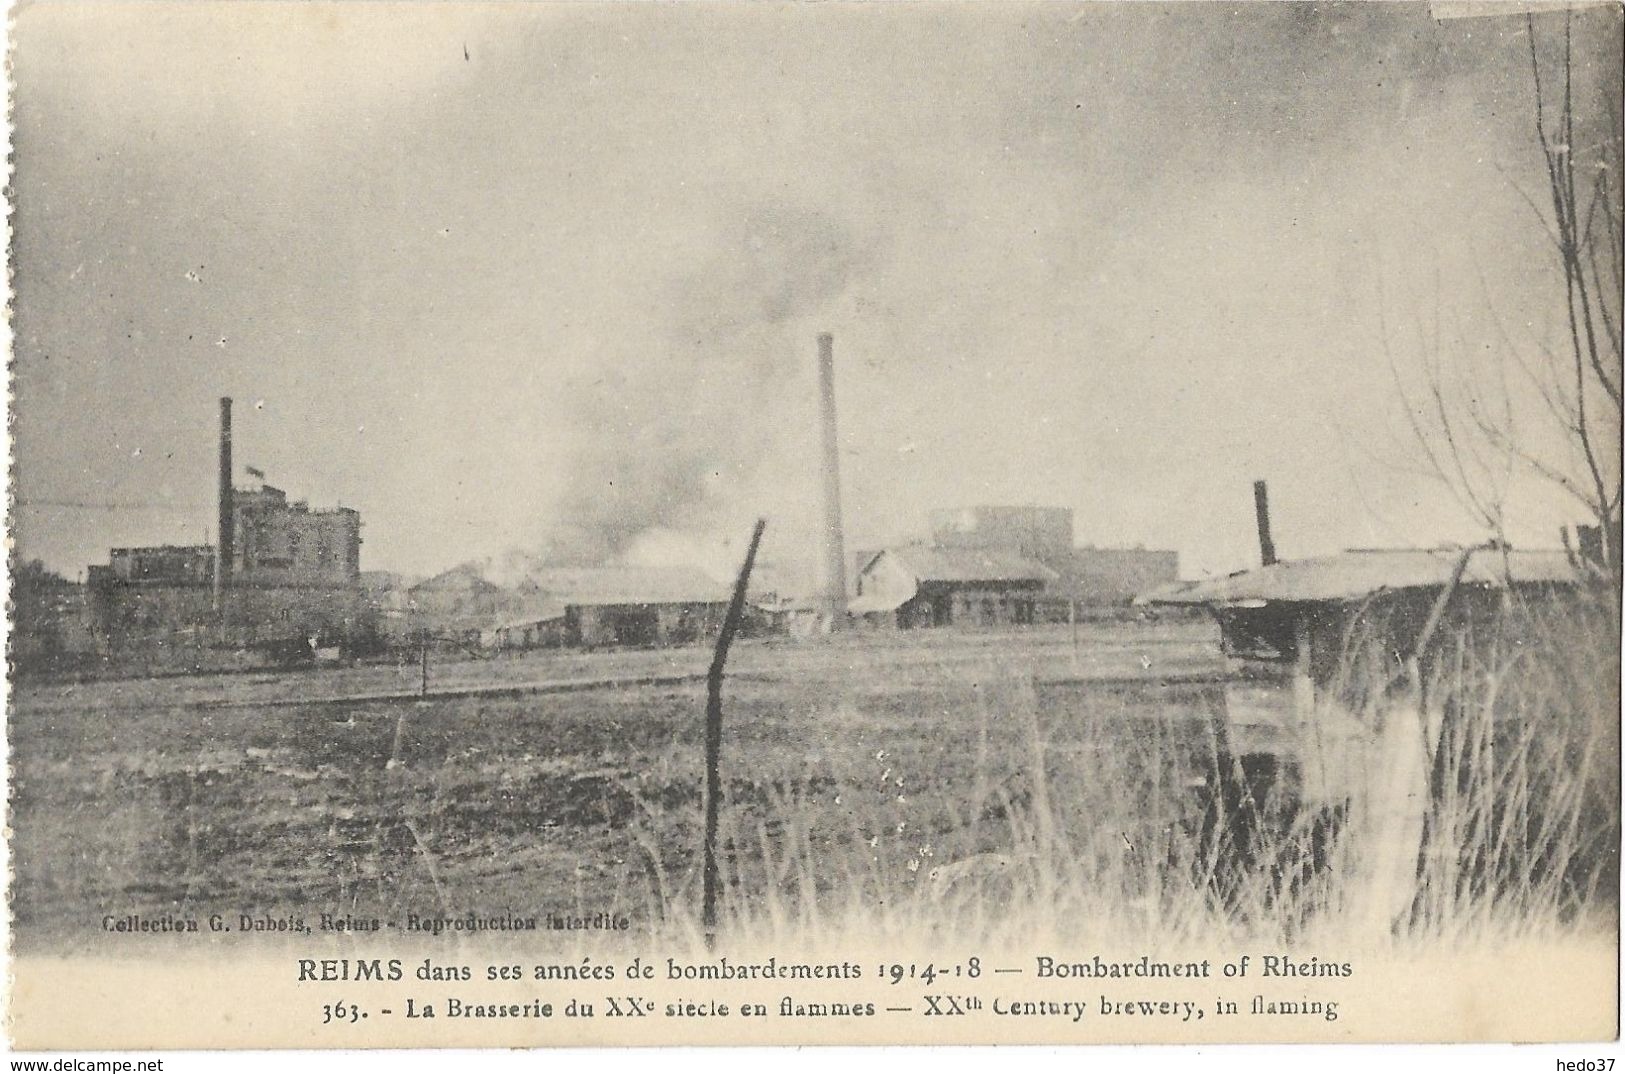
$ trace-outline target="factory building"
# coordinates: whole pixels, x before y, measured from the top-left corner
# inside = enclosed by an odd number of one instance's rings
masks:
[[[100,647],[109,655],[139,652],[150,662],[202,665],[204,649],[260,648],[288,655],[366,639],[373,631],[360,572],[361,518],[354,509],[312,511],[305,501],[290,502],[283,490],[264,484],[262,472],[247,468],[258,484],[238,489],[233,464],[232,400],[220,399],[217,483],[217,544],[111,549],[108,564],[89,567],[87,586],[90,619]]]
[[[235,538],[229,588],[221,606],[229,636],[248,642],[295,638],[353,639],[370,629],[360,571],[362,521],[358,511],[344,507],[313,511],[305,501],[289,501],[283,490],[262,484],[259,488],[235,489],[233,513]]]
[[[216,595],[217,549],[212,545],[136,547],[110,549],[108,564],[89,567],[87,589],[92,630],[109,653],[137,649],[181,651],[216,646],[309,645],[312,638],[352,640],[366,631],[369,621],[360,581],[361,519],[351,508],[312,512],[305,502],[289,502],[283,490],[264,485],[233,490],[231,520],[235,539],[228,585]]]
[[[110,549],[108,565],[90,565],[87,577],[87,599],[92,630],[102,647],[115,654],[132,648],[199,647],[205,644],[215,619],[212,580],[214,569],[214,547],[206,545]]]
[[[914,543],[862,554],[858,562],[857,595],[849,610],[874,623],[904,627],[1024,625],[1056,621],[1130,604],[1135,595],[1178,578],[1178,553],[1164,550],[1080,547],[1074,545],[1074,515],[1070,508],[984,505],[930,512],[930,542]]]
[[[248,582],[234,586],[226,593],[223,614],[217,614],[210,580],[173,580],[142,573],[126,574],[121,568],[129,563],[200,558],[212,574],[214,549],[157,547],[112,550],[110,565],[90,567],[87,589],[93,631],[107,650],[170,645],[208,646],[217,642],[230,646],[307,641],[313,637],[352,638],[362,631],[368,618],[359,585]]]
[[[234,496],[234,530],[236,537],[231,577],[235,586],[321,586],[360,587],[361,520],[358,511],[341,507],[331,510],[311,511],[305,501],[289,502],[284,491],[266,484],[254,489],[237,489]]]
[[[425,631],[439,643],[502,649],[522,649],[565,645],[587,647],[681,645],[717,634],[730,597],[727,587],[698,571],[682,568],[612,567],[568,568],[533,565],[521,571],[488,562],[462,564],[409,589],[410,629]]]
[[[602,567],[598,568],[550,568],[539,571],[530,580],[540,594],[565,608],[563,635],[568,644],[592,647],[690,644],[718,634],[730,599],[729,588],[695,569],[671,567]]]
[[[900,627],[1028,625],[1035,622],[1045,587],[1059,578],[1053,570],[1012,550],[993,548],[943,548],[921,544],[884,550],[872,556],[859,574],[857,597],[849,603],[849,613],[859,616],[891,616]]]

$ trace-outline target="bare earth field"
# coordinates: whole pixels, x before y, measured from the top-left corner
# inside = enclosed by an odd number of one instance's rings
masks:
[[[388,665],[306,672],[18,687],[11,714],[14,939],[22,952],[127,950],[107,919],[146,918],[305,919],[315,943],[343,944],[349,935],[320,928],[321,914],[380,922],[380,932],[408,936],[408,916],[625,916],[629,935],[692,930],[698,903],[703,682],[405,700],[383,696],[416,689],[418,667]],[[729,664],[724,744],[724,913],[742,929],[816,928],[823,916],[905,914],[962,889],[966,869],[1007,866],[1032,825],[1070,816],[1076,831],[1038,833],[1157,868],[1157,834],[1189,819],[1189,785],[1204,753],[1211,690],[1192,681],[1220,670],[1216,634],[1206,621],[1080,625],[1076,647],[1068,627],[1001,633],[928,632],[741,642]],[[703,673],[710,652],[696,648],[435,662],[434,689]],[[1110,816],[1090,816],[1083,803],[1113,801]]]

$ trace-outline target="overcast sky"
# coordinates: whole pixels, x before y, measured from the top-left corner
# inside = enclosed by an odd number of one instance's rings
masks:
[[[849,548],[918,533],[929,508],[981,502],[1074,506],[1080,542],[1177,548],[1188,577],[1247,566],[1255,556],[1250,480],[1269,479],[1282,555],[1478,537],[1450,495],[1406,467],[1397,385],[1427,357],[1558,339],[1562,277],[1524,192],[1543,190],[1522,18],[1434,20],[1423,5],[639,5],[93,5],[27,6],[15,21],[15,530],[19,551],[74,575],[115,545],[201,541],[213,515],[216,398],[237,399],[237,458],[314,506],[353,505],[364,515],[363,567],[425,573],[510,548],[564,547],[648,556],[744,536],[755,512],[770,516],[770,558],[789,564],[812,553],[816,515],[815,334],[835,333]],[[1614,8],[1578,15],[1581,104],[1618,79],[1619,17]],[[1580,515],[1538,482],[1515,490],[1513,542],[1547,546]]]

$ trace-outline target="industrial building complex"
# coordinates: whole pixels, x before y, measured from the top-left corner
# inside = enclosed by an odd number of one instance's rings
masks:
[[[90,566],[85,589],[90,632],[107,655],[139,654],[148,661],[184,663],[200,649],[264,648],[285,652],[357,642],[370,628],[361,580],[361,517],[354,509],[312,510],[305,501],[290,501],[285,491],[262,482],[238,488],[232,462],[230,399],[221,400],[218,536],[217,545],[112,548],[107,564]]]
[[[424,580],[362,569],[362,517],[354,508],[314,509],[247,467],[241,480],[233,461],[232,400],[220,399],[215,543],[112,548],[105,564],[91,566],[83,586],[53,576],[20,596],[19,608],[34,620],[18,656],[42,655],[43,664],[126,663],[179,670],[401,648],[458,648],[490,652],[541,648],[684,645],[717,635],[728,603],[730,584],[696,569],[606,563],[563,566],[516,552],[496,561],[468,561]],[[823,504],[816,583],[791,593],[767,578],[753,580],[747,630],[805,635],[855,627],[1018,627],[1067,620],[1095,609],[1117,607],[1178,577],[1178,556],[1170,551],[1076,546],[1071,508],[1031,506],[979,506],[930,512],[928,537],[847,557],[843,532],[833,338],[825,333],[817,339]]]
[[[180,669],[313,657],[320,653],[442,648],[491,652],[563,647],[596,648],[693,644],[718,634],[729,599],[730,584],[696,569],[606,563],[564,566],[518,551],[493,560],[465,562],[424,580],[362,569],[362,518],[348,506],[319,511],[266,482],[256,469],[240,484],[233,462],[231,399],[220,400],[217,541],[212,544],[114,548],[81,586],[24,563],[13,598],[19,625],[13,656],[24,666],[73,667],[89,660]],[[825,333],[816,339],[822,496],[816,582],[788,591],[770,568],[751,580],[747,630],[800,636],[846,629],[1019,628],[1120,613],[1143,594],[1174,592],[1180,559],[1174,550],[1078,545],[1071,507],[978,504],[930,511],[925,535],[847,557],[841,500],[833,338]],[[1264,563],[1275,563],[1262,482],[1255,488]]]

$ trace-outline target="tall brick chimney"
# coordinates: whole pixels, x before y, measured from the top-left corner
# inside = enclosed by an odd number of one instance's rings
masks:
[[[833,338],[828,332],[818,335],[818,349],[821,419],[823,479],[823,521],[822,610],[830,630],[840,629],[845,623],[847,604],[846,575],[834,377]]]
[[[217,541],[213,582],[213,606],[217,616],[225,617],[225,595],[231,584],[231,575],[234,556],[234,509],[231,398],[222,396],[220,402]]]

